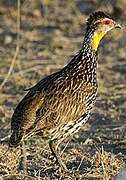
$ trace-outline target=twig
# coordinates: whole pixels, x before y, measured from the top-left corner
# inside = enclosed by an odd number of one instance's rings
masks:
[[[69,141],[68,141],[63,149],[60,154],[61,156],[63,154],[69,143]]]
[[[8,72],[7,75],[3,81],[0,86],[0,89],[2,89],[2,88],[8,80],[13,70],[14,66],[15,63],[20,49],[20,44],[19,46],[20,40],[20,24],[21,20],[20,22],[21,15],[20,10],[20,0],[18,0],[17,3],[17,40],[15,53],[12,59],[10,67]]]
[[[84,158],[84,156],[82,156],[80,163],[77,169],[78,172],[83,162]]]
[[[9,138],[10,138],[10,135],[8,135],[0,139],[0,142],[4,141]]]

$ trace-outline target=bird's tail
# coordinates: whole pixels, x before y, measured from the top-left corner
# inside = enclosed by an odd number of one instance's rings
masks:
[[[12,134],[10,138],[9,145],[10,147],[14,147],[18,146],[21,141],[24,134],[24,131],[20,129],[21,130],[17,129],[19,130],[13,130]]]

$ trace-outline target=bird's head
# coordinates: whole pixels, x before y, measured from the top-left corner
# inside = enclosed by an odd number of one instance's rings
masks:
[[[115,28],[121,28],[121,25],[116,22],[103,12],[99,11],[97,12],[96,12],[90,15],[90,16],[87,21],[87,27],[86,31],[89,32],[89,36],[91,36],[91,45],[93,49],[94,50],[96,51],[98,47],[100,41],[107,32]]]

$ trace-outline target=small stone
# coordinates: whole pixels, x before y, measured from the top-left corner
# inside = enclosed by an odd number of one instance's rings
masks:
[[[6,35],[4,39],[4,44],[7,45],[11,43],[12,43],[12,39],[13,41],[12,36],[8,35]]]

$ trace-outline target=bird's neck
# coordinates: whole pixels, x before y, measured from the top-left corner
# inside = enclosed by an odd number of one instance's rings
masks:
[[[88,30],[85,35],[85,36],[82,49],[86,50],[87,51],[92,51],[97,52],[99,44],[101,40],[106,33],[102,31],[97,31],[94,29],[90,30]]]
[[[70,63],[63,69],[66,70],[67,74],[67,76],[69,71],[69,76],[72,77],[74,76],[75,79],[77,79],[78,83],[85,82],[90,83],[92,85],[96,84],[97,78],[96,78],[97,60],[97,49],[100,41],[102,37],[102,35],[96,34],[96,31],[94,30],[89,30],[91,31],[87,31],[85,37],[82,48],[81,49],[78,55],[74,57],[75,58],[70,61]]]

